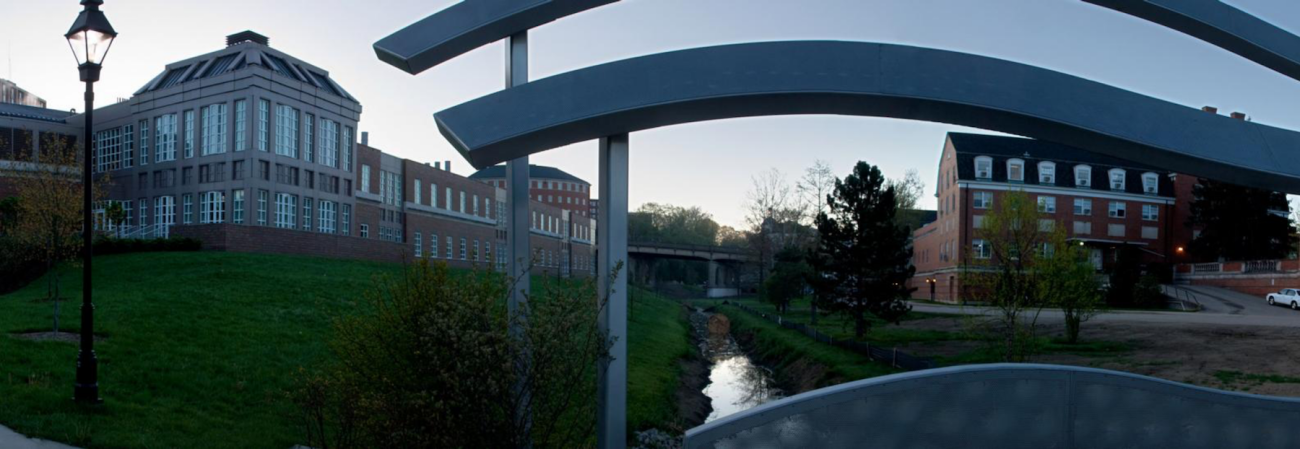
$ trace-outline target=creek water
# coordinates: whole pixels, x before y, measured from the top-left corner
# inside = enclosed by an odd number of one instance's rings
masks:
[[[691,318],[693,327],[699,338],[701,354],[711,362],[708,385],[702,391],[711,400],[712,410],[705,422],[712,421],[784,397],[784,392],[777,386],[772,370],[754,362],[743,350],[729,332],[729,325],[719,324],[720,319],[709,320],[713,314],[696,309]]]

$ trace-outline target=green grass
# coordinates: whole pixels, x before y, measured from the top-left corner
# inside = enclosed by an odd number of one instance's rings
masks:
[[[733,335],[742,336],[748,334],[753,336],[753,347],[758,359],[770,364],[779,371],[803,358],[824,366],[827,371],[819,383],[827,381],[850,381],[883,375],[895,372],[892,367],[871,361],[863,355],[816,341],[799,332],[781,327],[760,317],[730,305],[723,305],[718,307],[717,311],[726,315],[730,321]]]
[[[857,340],[880,345],[890,345],[923,342],[931,342],[970,339],[966,333],[931,330],[921,330],[900,328],[891,323],[872,316],[868,317],[869,326],[863,337],[859,339],[855,336],[854,321],[844,314],[820,314],[814,327],[819,331],[838,340]],[[806,324],[812,325],[811,307],[808,299],[804,298],[793,301],[786,312],[778,313],[774,304],[750,298],[743,298],[732,302],[739,302],[770,315],[780,315],[787,319]],[[915,312],[909,312],[900,321],[919,320],[940,317],[951,317],[955,315]]]
[[[1231,386],[1240,383],[1252,385],[1260,385],[1266,383],[1300,383],[1300,377],[1296,377],[1268,374],[1264,374],[1244,373],[1236,371],[1221,371],[1214,372],[1214,377],[1216,378],[1226,386]]]
[[[53,305],[40,299],[46,291],[43,278],[14,293],[0,296],[0,423],[26,435],[90,447],[287,448],[304,440],[294,406],[287,397],[300,367],[312,367],[327,358],[332,319],[363,307],[362,292],[374,287],[379,275],[400,275],[400,265],[294,256],[199,252],[195,253],[143,253],[96,257],[95,274],[96,333],[105,339],[95,345],[100,363],[100,387],[105,404],[93,407],[76,406],[71,400],[77,345],[63,342],[35,342],[9,337],[13,333],[51,330]],[[690,352],[687,327],[679,307],[669,301],[637,294],[630,326],[630,422],[635,426],[657,425],[671,418],[678,366],[674,359]],[[67,268],[62,284],[65,301],[61,313],[63,330],[76,332],[79,322],[80,270]]]

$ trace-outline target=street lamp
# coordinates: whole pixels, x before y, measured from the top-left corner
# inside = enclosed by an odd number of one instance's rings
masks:
[[[80,0],[84,8],[65,36],[77,61],[81,79],[85,84],[85,131],[83,143],[84,151],[82,169],[83,199],[83,299],[81,314],[81,345],[78,357],[73,400],[83,403],[98,403],[102,401],[99,396],[97,380],[97,361],[93,346],[93,307],[91,293],[91,270],[93,237],[92,212],[93,106],[93,83],[98,80],[103,60],[117,34],[99,8],[103,0]]]

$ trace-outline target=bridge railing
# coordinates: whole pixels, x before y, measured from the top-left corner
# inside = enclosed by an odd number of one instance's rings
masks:
[[[1300,398],[1273,397],[1222,391],[1122,372],[1070,366],[1025,364],[992,364],[959,366],[882,376],[820,389],[762,405],[686,431],[686,449],[774,447],[788,448],[1019,447],[1047,448],[1124,447],[1233,448],[1300,448],[1300,435],[1291,424],[1300,418]]]
[[[654,242],[632,241],[628,241],[628,246],[633,247],[637,246],[658,248],[680,250],[701,251],[708,252],[734,254],[749,254],[745,248],[717,246],[703,245],[675,244]]]

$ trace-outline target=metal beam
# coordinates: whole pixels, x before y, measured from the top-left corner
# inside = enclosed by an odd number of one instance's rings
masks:
[[[605,136],[691,122],[740,117],[798,114],[829,114],[889,117],[949,123],[1012,133],[1063,144],[1184,173],[1248,186],[1288,192],[1300,192],[1300,158],[1289,156],[1300,150],[1300,133],[1216,115],[1065,74],[1023,64],[969,54],[899,45],[830,41],[798,41],[730,45],[684,50],[623,60],[556,75],[508,91],[491,94],[439,112],[434,116],[443,135],[475,166],[483,167],[519,156]]]
[[[1224,49],[1293,79],[1300,80],[1300,37],[1277,26],[1218,0],[1082,0],[1089,3],[1118,11],[1170,28]]]
[[[525,156],[508,161],[506,173],[508,186],[507,195],[508,202],[507,233],[507,272],[513,282],[508,298],[508,312],[512,320],[510,324],[510,337],[522,341],[527,315],[527,295],[530,289],[531,256],[530,243],[530,189],[529,156]],[[508,37],[506,44],[506,89],[528,84],[528,37],[527,30]],[[531,392],[527,391],[525,376],[520,375],[515,387],[517,396],[522,398],[521,404],[528,404]],[[516,412],[525,429],[531,429],[532,418],[529,407],[521,406]],[[531,362],[529,353],[524,353],[516,363],[517,373],[526,373]]]
[[[606,301],[599,314],[598,328],[614,341],[607,357],[598,363],[598,393],[597,444],[600,449],[621,449],[626,447],[628,302],[627,289],[628,269],[627,265],[629,145],[628,134],[621,134],[601,138],[599,144],[599,196],[601,202],[598,214],[598,281],[599,291]]]
[[[465,0],[435,13],[376,42],[372,47],[380,60],[411,74],[416,74],[477,48],[520,33],[563,17],[618,1],[614,0]]]

